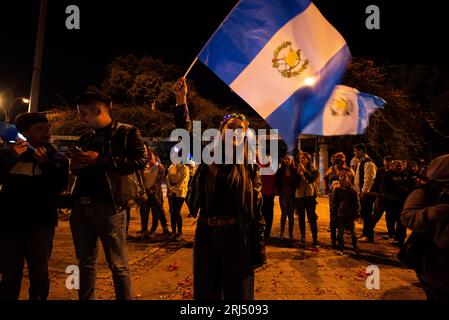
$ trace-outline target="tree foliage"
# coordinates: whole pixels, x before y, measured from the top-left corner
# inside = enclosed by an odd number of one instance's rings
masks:
[[[434,154],[442,152],[437,148],[445,139],[438,128],[442,124],[437,122],[439,110],[430,108],[430,101],[434,96],[433,90],[441,89],[441,81],[431,68],[420,66],[410,68],[406,66],[399,66],[377,65],[371,60],[356,58],[351,63],[345,75],[344,84],[356,88],[360,91],[376,95],[382,98],[387,102],[384,108],[377,110],[370,118],[369,126],[366,131],[366,141],[371,148],[372,155],[379,160],[388,153],[399,159],[418,159],[422,158],[429,159]]]
[[[386,100],[387,104],[372,115],[365,136],[327,138],[346,150],[351,150],[352,143],[366,141],[370,148],[371,155],[378,161],[387,153],[402,159],[428,158],[437,153],[442,153],[437,147],[448,146],[444,136],[449,135],[449,84],[440,73],[438,69],[427,66],[402,66],[377,65],[371,60],[356,58],[350,64],[345,76],[343,83],[364,92],[376,95]],[[177,66],[149,56],[137,57],[132,54],[115,58],[108,66],[105,78],[98,87],[101,92],[113,101],[112,115],[117,120],[133,124],[140,128],[144,136],[153,137],[168,137],[174,126],[170,108],[175,102],[171,89],[181,72]],[[269,128],[268,124],[249,107],[221,106],[201,96],[196,89],[195,84],[189,80],[189,108],[192,119],[201,121],[203,130],[212,127],[218,127],[224,114],[236,111],[245,113],[249,117],[252,128]],[[52,111],[49,116],[56,134],[78,134],[84,131],[75,111],[66,109]]]

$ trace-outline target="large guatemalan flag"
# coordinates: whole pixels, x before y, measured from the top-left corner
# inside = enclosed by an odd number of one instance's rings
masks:
[[[331,96],[322,112],[303,129],[301,133],[308,134],[328,136],[343,135],[355,135],[364,134],[365,130],[369,123],[369,116],[379,108],[383,107],[386,102],[382,99],[376,96],[360,92],[356,89],[346,86],[338,85]]]
[[[344,39],[326,20],[310,0],[241,0],[232,11],[200,53],[198,58],[214,72],[265,119],[273,128],[277,129],[291,151],[295,145],[295,140],[305,127],[321,113],[335,86],[340,82],[351,55]]]

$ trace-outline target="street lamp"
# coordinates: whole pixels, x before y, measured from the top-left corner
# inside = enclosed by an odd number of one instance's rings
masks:
[[[3,114],[1,119],[0,121],[10,122],[9,121],[8,113],[7,111],[3,104],[3,99],[1,95],[0,98],[0,110],[2,114]]]
[[[14,102],[9,109],[9,117],[11,121],[14,121],[15,117],[19,114],[29,112],[30,101],[31,100],[25,97],[16,97],[18,98],[13,99]]]
[[[29,107],[30,101],[28,98],[22,97],[18,97],[11,100],[9,99],[4,99],[1,95],[0,97],[0,111],[1,121],[9,122],[11,118],[12,120],[18,114],[23,112],[27,112]],[[27,106],[26,110],[17,110],[17,106],[18,104],[23,105],[27,105]]]

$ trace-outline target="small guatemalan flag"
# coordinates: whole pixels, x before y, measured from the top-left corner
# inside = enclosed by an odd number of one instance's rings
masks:
[[[356,89],[338,84],[323,111],[302,130],[302,133],[307,134],[326,136],[345,135],[357,135],[364,134],[365,130],[369,123],[369,116],[379,108],[383,107],[386,102],[382,99],[376,96],[360,92]]]

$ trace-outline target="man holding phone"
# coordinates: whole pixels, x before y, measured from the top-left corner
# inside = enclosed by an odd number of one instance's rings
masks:
[[[70,221],[71,229],[80,271],[80,285],[79,296],[80,300],[86,300],[95,299],[96,260],[98,252],[98,237],[102,243],[106,259],[111,270],[117,299],[127,300],[132,298],[130,272],[125,252],[126,248],[126,219],[127,197],[130,186],[125,184],[125,177],[145,168],[147,161],[144,143],[139,130],[133,126],[113,121],[109,113],[110,105],[99,93],[87,92],[79,96],[77,100],[77,106],[81,122],[92,130],[81,137],[79,141],[80,150],[74,150],[71,165],[72,173],[78,177],[74,189],[72,211]]]
[[[51,133],[49,124],[46,116],[38,112],[21,114],[17,116],[15,123],[17,130],[22,133],[25,140],[18,138],[7,147],[0,151],[0,182],[2,186],[0,194],[0,202],[2,206],[0,213],[0,300],[14,300],[19,299],[24,263],[26,259],[28,268],[30,281],[29,296],[30,300],[44,300],[48,297],[49,289],[48,264],[51,253],[54,234],[57,223],[57,214],[56,203],[58,195],[66,188],[68,181],[68,160],[58,153],[50,143]]]

